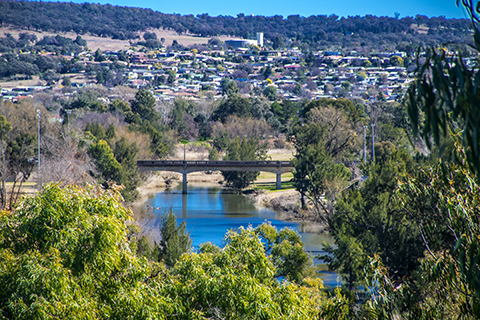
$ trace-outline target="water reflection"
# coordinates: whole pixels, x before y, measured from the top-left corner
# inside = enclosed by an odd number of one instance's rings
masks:
[[[171,208],[178,220],[177,222],[186,221],[187,231],[191,234],[194,250],[202,243],[211,242],[219,246],[223,246],[223,239],[228,230],[236,230],[242,227],[246,228],[249,226],[256,227],[267,220],[278,229],[289,227],[299,232],[305,245],[306,250],[314,255],[325,253],[321,249],[323,241],[333,244],[332,238],[327,234],[310,233],[305,231],[309,229],[307,223],[299,223],[280,220],[279,215],[272,210],[264,209],[257,209],[244,195],[230,192],[224,189],[218,188],[195,186],[189,185],[187,195],[182,194],[181,187],[176,189],[168,190],[155,194],[153,198],[149,199],[147,204],[154,208],[153,212],[154,216],[143,221],[147,228],[159,230],[158,226],[164,213]],[[325,274],[324,283],[335,287],[337,275]],[[315,260],[316,265],[323,261]]]

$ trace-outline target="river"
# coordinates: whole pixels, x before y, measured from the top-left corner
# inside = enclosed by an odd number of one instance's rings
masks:
[[[180,186],[174,189],[166,190],[155,194],[147,201],[147,205],[153,207],[153,217],[143,220],[144,224],[151,230],[159,230],[160,219],[166,211],[172,209],[177,218],[177,224],[186,221],[187,229],[193,241],[193,249],[196,250],[201,243],[210,242],[223,247],[223,238],[228,230],[236,230],[242,226],[246,229],[250,224],[254,228],[267,220],[278,229],[289,227],[299,232],[305,245],[305,250],[313,255],[325,253],[321,249],[323,241],[333,244],[333,239],[327,234],[322,234],[307,232],[309,222],[300,223],[280,220],[280,215],[272,210],[256,208],[248,198],[241,194],[233,193],[221,188],[189,185],[187,195],[182,195]],[[320,275],[326,285],[331,286],[337,286],[339,281],[337,274],[329,272],[321,272]],[[314,259],[315,265],[323,262]],[[158,236],[158,232],[153,237]]]

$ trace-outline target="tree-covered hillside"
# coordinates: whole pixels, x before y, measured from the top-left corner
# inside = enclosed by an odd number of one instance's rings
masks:
[[[252,19],[255,32],[264,32],[266,41],[275,42],[278,47],[291,41],[300,41],[312,45],[332,44],[337,45],[354,44],[358,46],[364,46],[369,43],[382,42],[386,44],[397,44],[403,41],[415,44],[432,44],[452,42],[465,44],[467,31],[470,25],[468,19],[447,19],[443,17],[429,18],[425,16],[405,17],[401,19],[373,16],[340,18],[335,15],[314,15],[307,17],[292,15],[287,17],[277,16],[268,17],[262,16],[249,17],[239,13],[237,17],[227,16],[212,17],[207,14],[195,15],[165,14],[148,9],[84,3],[84,4],[24,1],[0,1],[0,24],[4,26],[14,26],[34,30],[61,32],[71,31],[81,34],[88,33],[101,36],[110,36],[117,39],[131,39],[137,36],[134,32],[143,31],[149,28],[161,28],[173,30],[179,33],[190,33],[209,37],[227,35],[247,38],[251,36]],[[426,27],[419,32],[415,27],[420,25]]]

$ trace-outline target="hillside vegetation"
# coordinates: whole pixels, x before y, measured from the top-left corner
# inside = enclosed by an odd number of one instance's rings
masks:
[[[49,2],[0,1],[0,25],[5,26],[13,26],[30,30],[38,30],[58,32],[74,32],[78,34],[89,34],[123,40],[138,38],[138,32],[150,29],[160,29],[173,30],[180,34],[188,33],[205,37],[214,37],[224,35],[247,38],[251,37],[251,23],[256,32],[264,32],[266,41],[272,42],[280,49],[286,42],[297,41],[310,46],[349,45],[361,47],[382,44],[395,45],[402,42],[409,44],[417,44],[465,43],[470,40],[465,37],[470,26],[468,19],[447,19],[443,17],[430,18],[420,15],[398,19],[389,17],[359,16],[340,18],[335,15],[314,15],[307,17],[296,15],[285,17],[276,15],[271,17],[259,16],[252,17],[239,14],[235,17],[229,16],[190,15],[166,14],[148,9],[86,3],[82,4]]]

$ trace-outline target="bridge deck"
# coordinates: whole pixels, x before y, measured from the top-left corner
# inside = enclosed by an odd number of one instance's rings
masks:
[[[147,167],[151,167],[160,166],[165,167],[170,166],[174,167],[179,166],[192,166],[209,168],[210,167],[285,167],[294,168],[293,164],[289,161],[215,161],[189,160],[185,161],[177,160],[137,160],[137,166]]]
[[[204,161],[198,160],[190,161],[168,160],[140,160],[136,162],[138,168],[143,171],[171,171],[178,172],[183,174],[183,183],[182,192],[187,193],[187,174],[196,171],[218,170],[225,171],[266,171],[276,173],[276,185],[277,189],[281,189],[281,174],[291,171],[294,167],[292,163],[288,161]]]

